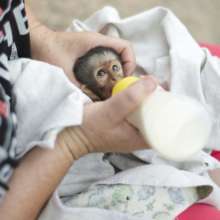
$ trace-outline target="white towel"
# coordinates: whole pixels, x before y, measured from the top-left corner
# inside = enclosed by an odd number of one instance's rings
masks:
[[[17,157],[21,157],[28,151],[35,146],[39,146],[49,148],[53,148],[57,135],[64,127],[81,124],[83,111],[83,107],[84,103],[88,102],[89,98],[83,94],[80,90],[69,81],[62,70],[62,69],[45,63],[28,59],[17,59],[19,60],[9,62],[8,65],[11,79],[10,80],[13,85],[13,90],[16,95],[16,111],[18,123],[17,132],[17,138],[16,153]]]

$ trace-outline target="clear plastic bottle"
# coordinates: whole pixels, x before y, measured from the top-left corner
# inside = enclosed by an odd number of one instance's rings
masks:
[[[189,159],[204,147],[208,140],[211,130],[212,125],[210,116],[202,104],[193,99],[186,96],[179,95],[175,95],[162,89],[161,87],[158,87],[151,95],[147,97],[135,111],[129,115],[128,120],[131,123],[141,132],[147,143],[163,157],[170,160],[177,161],[183,161]],[[113,95],[125,89],[139,79],[136,77],[126,77],[117,83],[113,89]]]

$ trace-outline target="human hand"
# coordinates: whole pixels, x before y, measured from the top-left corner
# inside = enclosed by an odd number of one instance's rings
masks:
[[[102,102],[96,102],[85,105],[83,122],[81,126],[73,127],[67,129],[67,136],[65,137],[66,143],[74,158],[77,159],[85,154],[93,152],[131,152],[135,150],[149,148],[148,144],[144,140],[138,130],[128,123],[126,119],[130,113],[134,111],[140,104],[143,100],[145,98],[153,92],[157,85],[156,81],[152,76],[147,76],[124,91]]]
[[[44,26],[40,26],[32,30],[31,34],[32,42],[32,53],[34,58],[59,66],[64,69],[64,71],[67,75],[74,83],[78,85],[76,81],[73,77],[73,67],[76,60],[81,56],[91,49],[98,46],[102,46],[109,47],[114,49],[121,55],[123,66],[124,71],[126,75],[130,75],[134,71],[135,67],[135,59],[133,51],[130,43],[124,40],[116,38],[108,37],[98,33],[90,32],[81,32],[77,33],[69,32],[55,32],[48,29]],[[36,35],[38,35],[42,36],[38,39]],[[43,37],[44,35],[47,40]]]

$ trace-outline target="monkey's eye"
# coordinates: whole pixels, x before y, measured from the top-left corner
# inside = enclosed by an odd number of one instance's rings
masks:
[[[113,64],[112,69],[114,72],[118,72],[120,69],[118,65],[114,65]]]
[[[106,74],[105,71],[101,70],[99,70],[96,74],[97,77],[102,77]]]

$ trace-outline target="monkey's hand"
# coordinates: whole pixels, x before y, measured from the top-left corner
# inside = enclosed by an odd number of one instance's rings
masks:
[[[85,85],[80,85],[80,88],[83,92],[84,93],[89,97],[93,100],[91,101],[95,101],[93,102],[97,101],[101,101],[100,97],[99,97],[94,93]]]

